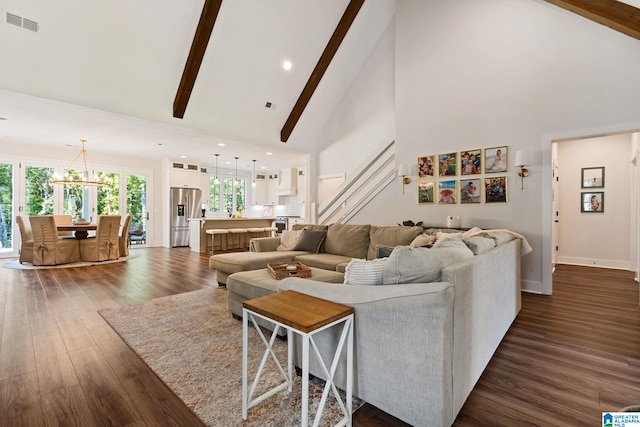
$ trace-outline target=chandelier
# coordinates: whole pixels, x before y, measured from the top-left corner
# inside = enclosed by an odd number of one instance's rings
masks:
[[[90,175],[89,171],[90,171],[88,159],[85,147],[86,140],[81,138],[82,148],[65,171],[63,177],[56,173],[53,174],[53,183],[89,186],[96,186],[111,185],[111,179],[103,175],[101,177],[95,174]],[[80,171],[82,176],[72,176],[71,171]],[[82,165],[74,167],[75,163],[80,163],[80,157],[81,159]]]

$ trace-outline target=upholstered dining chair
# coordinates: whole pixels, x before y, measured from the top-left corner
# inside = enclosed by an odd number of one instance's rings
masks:
[[[33,263],[33,235],[30,224],[25,217],[19,215],[15,218],[19,228],[21,239],[21,246],[20,250],[19,259],[20,265],[24,262]]]
[[[78,240],[74,239],[59,239],[55,221],[53,216],[30,216],[29,219],[33,235],[33,265],[54,265],[80,261]]]
[[[122,226],[121,231],[119,238],[119,256],[129,256],[129,249],[130,239],[129,230],[132,217],[130,214],[127,214],[124,221]]]
[[[56,225],[62,225],[73,224],[73,220],[71,215],[53,215]],[[73,234],[73,231],[58,231],[58,237],[69,238],[75,238]]]
[[[119,234],[121,215],[100,215],[98,217],[96,233],[95,237],[78,240],[80,247],[80,257],[82,261],[102,261],[115,259],[119,259]]]

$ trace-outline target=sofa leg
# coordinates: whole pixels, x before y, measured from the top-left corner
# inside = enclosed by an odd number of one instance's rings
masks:
[[[226,284],[224,283],[218,282],[218,286],[221,287],[226,288]]]
[[[237,315],[237,314],[232,313],[232,317],[237,320],[240,321],[242,320],[242,316]]]

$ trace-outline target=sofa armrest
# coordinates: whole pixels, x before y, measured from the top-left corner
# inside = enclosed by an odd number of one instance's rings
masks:
[[[354,308],[354,395],[412,425],[424,425],[426,420],[435,425],[450,425],[454,422],[452,382],[454,286],[448,282],[379,286],[354,285],[323,283],[308,279],[288,278],[279,282],[278,291],[293,290],[350,306]],[[337,328],[330,328],[313,336],[324,360],[331,360],[338,337]],[[339,388],[346,385],[344,359],[340,360],[335,379]],[[296,334],[293,338],[295,352],[294,359],[298,367],[301,353],[299,338]],[[312,356],[310,363],[310,373],[321,378],[325,377]]]
[[[264,237],[262,238],[255,238],[251,239],[250,248],[250,252],[266,252],[275,251],[280,244],[280,237]]]

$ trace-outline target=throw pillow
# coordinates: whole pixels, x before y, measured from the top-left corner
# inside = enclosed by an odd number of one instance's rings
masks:
[[[436,282],[441,280],[441,270],[445,267],[456,262],[473,257],[473,252],[460,240],[451,240],[445,243],[444,247],[428,249],[426,248],[413,248],[409,246],[400,246],[395,248],[388,260],[383,277],[383,284],[427,283],[430,282]]]
[[[437,234],[437,238],[434,244],[433,243],[433,247],[439,247],[444,241],[452,239],[460,239],[464,236],[462,232],[453,233],[439,232]]]
[[[379,244],[379,245],[376,246],[376,257],[374,258],[384,258],[389,257],[394,248],[394,247]]]
[[[345,270],[344,281],[345,284],[360,285],[383,285],[383,277],[388,258],[373,259],[375,260],[354,259],[348,263]]]
[[[477,235],[471,237],[463,238],[462,241],[473,251],[474,255],[478,255],[487,252],[495,247],[496,243],[494,239]]]
[[[314,253],[318,253],[321,246],[326,237],[327,233],[326,231],[320,231],[304,229],[300,238],[300,239],[294,248],[294,250],[299,251],[305,251]]]
[[[431,247],[436,241],[437,237],[433,235],[429,235],[425,233],[418,235],[410,244],[411,247]]]
[[[289,251],[294,249],[300,239],[302,234],[302,230],[296,231],[288,230],[284,230],[280,238],[280,245],[275,249],[278,251]]]

